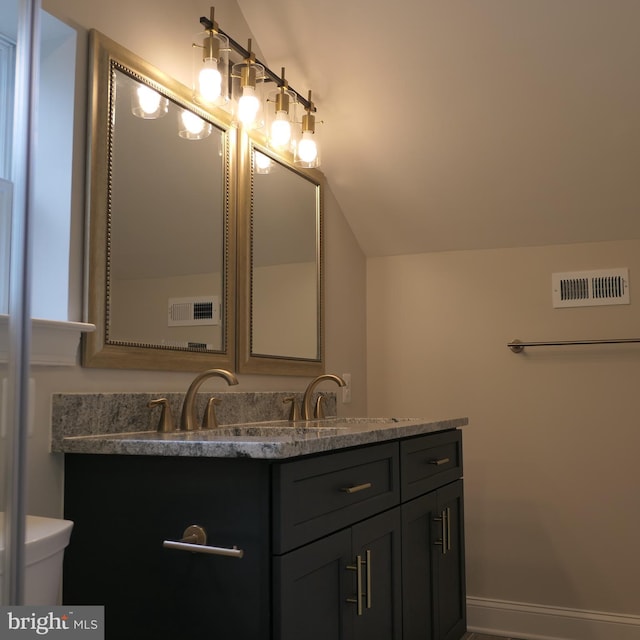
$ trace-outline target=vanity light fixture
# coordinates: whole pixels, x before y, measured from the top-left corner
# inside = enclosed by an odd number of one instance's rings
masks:
[[[265,67],[256,61],[255,55],[251,50],[251,39],[249,39],[247,52],[248,54],[242,62],[237,63],[232,66],[232,95],[235,105],[235,118],[246,128],[252,128],[259,129],[264,125],[262,104],[264,100],[262,95],[265,76]]]
[[[138,83],[133,87],[131,95],[131,109],[134,116],[144,119],[155,119],[163,117],[168,111],[169,99],[145,84]]]
[[[284,67],[280,77],[256,58],[255,54],[251,51],[251,39],[246,50],[240,44],[220,29],[213,19],[214,8],[211,7],[211,18],[200,17],[200,22],[207,33],[226,40],[228,47],[221,45],[220,52],[231,51],[243,57],[244,61],[231,65],[231,107],[235,123],[240,123],[245,129],[261,129],[264,125],[263,100],[264,83],[269,82],[275,83],[277,89],[271,93],[268,104],[273,103],[273,109],[267,109],[270,127],[266,137],[270,147],[279,150],[293,149],[294,153],[294,161],[297,166],[308,168],[319,167],[320,157],[316,132],[315,106],[311,99],[311,91],[308,100],[290,87],[284,77]],[[295,111],[299,103],[307,112],[302,118],[299,138],[292,132],[288,142],[283,142],[287,136],[286,129],[287,113],[289,125],[297,121]]]
[[[315,127],[316,123],[314,114],[315,108],[311,98],[311,91],[309,91],[308,98],[308,105],[306,108],[306,114],[303,116],[301,126],[301,135],[296,145],[294,164],[301,167],[310,168],[318,167],[320,164],[320,157],[318,145],[315,133]]]
[[[182,108],[179,113],[179,136],[189,140],[199,140],[208,137],[212,131],[212,124],[206,121],[191,111]]]
[[[289,89],[288,83],[285,77],[285,69],[283,66],[281,76],[281,85],[269,93],[267,99],[268,144],[273,148],[279,150],[288,149],[295,142],[293,134],[293,123],[295,123],[297,101],[295,92]]]
[[[217,23],[214,19],[214,7],[210,8],[210,17],[205,26],[205,31],[196,36],[197,42],[192,44],[194,55],[194,63],[192,88],[195,101],[201,104],[222,106],[228,102],[228,65],[229,41],[228,37],[219,31]]]

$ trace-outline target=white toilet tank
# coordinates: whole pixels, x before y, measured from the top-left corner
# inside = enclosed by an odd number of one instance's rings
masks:
[[[25,585],[25,605],[59,605],[64,550],[69,543],[73,522],[66,520],[26,515],[26,526],[25,559],[26,566]],[[0,595],[2,594],[3,582],[2,577],[4,561],[4,513],[0,511],[0,554],[2,558],[0,565]]]

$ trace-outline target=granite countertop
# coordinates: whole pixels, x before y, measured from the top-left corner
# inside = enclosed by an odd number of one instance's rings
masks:
[[[67,435],[53,443],[52,450],[67,453],[131,455],[205,457],[243,457],[265,459],[281,459],[363,445],[458,428],[468,424],[468,418],[461,417],[441,420],[413,418],[330,418],[305,422],[291,422],[284,420],[227,425],[214,429],[185,432],[159,433],[155,431],[142,431],[123,433],[105,433],[93,435]]]

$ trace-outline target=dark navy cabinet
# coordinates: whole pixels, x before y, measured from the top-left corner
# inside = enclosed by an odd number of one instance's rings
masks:
[[[192,636],[264,640],[459,640],[466,631],[461,431],[453,430],[287,460],[68,454],[65,459],[65,516],[76,523],[65,556],[63,596],[65,605],[104,604],[108,639],[139,638],[172,639]],[[164,540],[179,540],[192,524],[206,530],[208,546],[242,550],[242,557],[196,553],[165,547]]]
[[[464,542],[462,481],[459,480],[402,505],[403,585],[403,640],[422,640],[429,638],[435,640],[459,640],[466,632],[466,592],[464,582]]]

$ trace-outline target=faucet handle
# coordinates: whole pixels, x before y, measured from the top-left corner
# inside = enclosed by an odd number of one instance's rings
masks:
[[[215,397],[210,397],[207,403],[203,417],[202,428],[204,429],[217,428],[218,426],[217,418],[215,410],[215,406],[220,404],[220,400]]]
[[[325,414],[324,407],[325,398],[323,394],[319,394],[316,402],[314,415],[316,419],[321,419],[325,418]]]
[[[158,398],[160,399],[155,399],[148,402],[148,407],[152,408],[156,406],[161,406],[161,412],[157,428],[157,431],[163,433],[172,432],[175,428],[171,408],[167,399],[165,398]]]
[[[291,403],[291,408],[289,416],[289,421],[299,421],[301,418],[299,411],[298,405],[294,396],[290,396],[292,397],[287,397],[283,399],[283,404]]]

